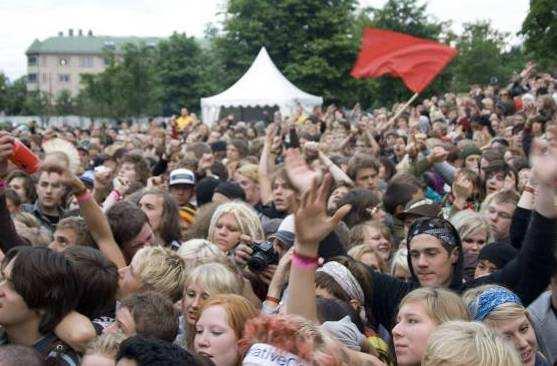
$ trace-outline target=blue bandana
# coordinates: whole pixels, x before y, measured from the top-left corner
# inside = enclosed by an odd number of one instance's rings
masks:
[[[482,321],[494,310],[499,306],[508,303],[512,303],[522,305],[518,296],[512,292],[503,288],[497,287],[495,288],[491,288],[481,293],[473,303],[468,306],[472,317],[476,321]]]

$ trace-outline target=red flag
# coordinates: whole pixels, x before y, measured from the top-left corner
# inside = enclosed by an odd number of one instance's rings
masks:
[[[389,75],[402,78],[406,86],[411,90],[418,93],[425,89],[431,82],[447,65],[457,55],[457,50],[453,48],[431,40],[423,39],[392,31],[372,28],[365,28],[360,53],[351,74],[354,78],[375,77]]]

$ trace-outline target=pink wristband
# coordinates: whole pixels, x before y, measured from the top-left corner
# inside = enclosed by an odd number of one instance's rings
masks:
[[[122,199],[122,195],[116,190],[113,190],[111,193],[111,195],[113,195],[116,201],[120,201]]]
[[[92,197],[91,192],[90,194],[89,190],[86,190],[84,193],[76,197],[77,202],[81,204],[88,201],[93,198]]]
[[[8,185],[7,184],[5,180],[1,179],[0,180],[0,189],[4,189],[7,188]]]
[[[298,268],[303,269],[315,269],[319,266],[317,260],[311,259],[306,258],[299,256],[294,252],[292,255],[292,265],[293,265]]]

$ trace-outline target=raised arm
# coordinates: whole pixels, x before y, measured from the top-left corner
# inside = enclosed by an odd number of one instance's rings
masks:
[[[5,189],[5,181],[0,184],[0,249],[5,253],[10,249],[16,246],[24,245],[28,245],[17,233],[6,204]],[[13,138],[8,134],[0,130],[0,180],[4,178],[7,173],[8,158],[11,156],[13,149]]]
[[[261,199],[262,204],[266,205],[272,203],[272,198],[271,175],[274,169],[274,162],[272,148],[273,140],[276,134],[277,128],[274,124],[268,127],[266,136],[259,163],[259,179]]]
[[[80,214],[84,219],[91,234],[98,246],[101,252],[119,268],[125,267],[126,265],[124,258],[120,249],[114,239],[107,219],[102,210],[96,202],[81,180],[74,175],[66,172],[65,176],[66,182],[72,189],[78,202],[80,209]]]
[[[534,144],[531,157],[532,163],[532,171],[538,183],[535,201],[535,208],[520,251],[517,257],[502,269],[491,275],[493,280],[513,289],[521,298],[525,306],[537,298],[546,288],[556,265],[555,256],[555,251],[557,239],[557,207],[556,203],[557,179],[557,139],[554,138],[551,144],[543,153],[538,143]],[[557,137],[557,127],[551,127],[548,131],[550,135]]]
[[[328,235],[351,209],[351,205],[346,205],[340,208],[331,218],[326,215],[326,200],[332,184],[332,177],[328,174],[318,189],[317,179],[314,179],[309,189],[303,193],[300,204],[295,211],[295,231],[296,237],[290,273],[287,301],[287,313],[300,315],[311,321],[317,321],[317,316],[315,284],[315,271],[317,267],[319,243]]]

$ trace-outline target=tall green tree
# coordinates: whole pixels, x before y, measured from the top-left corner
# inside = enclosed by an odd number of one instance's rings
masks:
[[[554,0],[530,0],[530,6],[528,14],[522,25],[521,34],[525,36],[525,40],[524,44],[527,53],[544,68],[553,68],[557,67],[557,2]]]
[[[216,46],[226,72],[223,76],[228,87],[246,71],[261,47],[265,46],[276,65],[294,84],[311,93],[322,95],[326,98],[338,97],[346,103],[353,98],[349,73],[357,54],[357,41],[349,36],[357,3],[355,0],[336,0],[332,1],[312,0],[286,0],[282,1],[260,0],[230,0],[227,5],[226,14],[222,36],[216,39]]]
[[[116,77],[117,87],[121,89],[115,91],[120,94],[130,116],[139,117],[157,114],[160,112],[160,84],[157,79],[156,74],[155,54],[156,48],[151,46],[130,44],[126,44],[124,48],[123,60],[115,66],[117,70]]]
[[[64,89],[57,95],[54,108],[55,112],[59,115],[69,115],[74,114],[75,110],[74,102],[70,90]]]
[[[217,88],[211,88],[204,80],[206,76],[203,72],[207,65],[208,60],[204,58],[204,51],[198,43],[193,37],[188,37],[184,34],[174,33],[171,37],[166,40],[159,43],[158,48],[155,65],[155,69],[157,80],[164,86],[161,91],[162,112],[166,115],[177,114],[182,106],[195,110],[199,109],[200,98],[216,91]]]
[[[454,77],[452,87],[459,91],[464,91],[468,89],[471,84],[488,84],[494,81],[503,82],[509,79],[513,70],[508,64],[512,64],[521,67],[520,54],[520,49],[512,49],[508,52],[504,52],[507,42],[508,34],[500,32],[494,29],[489,21],[476,21],[478,22],[464,24],[464,31],[457,39],[456,44],[459,51],[459,54],[453,66]]]

